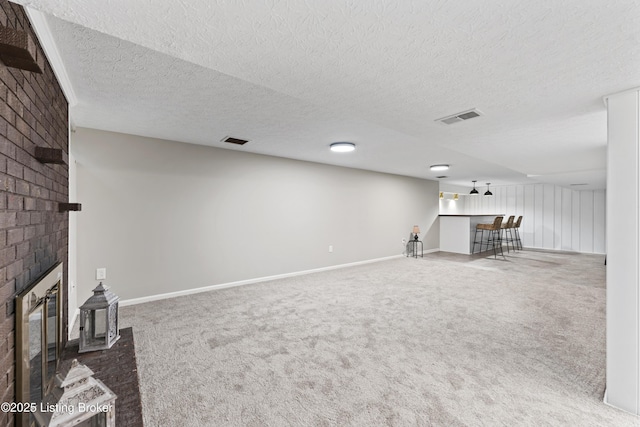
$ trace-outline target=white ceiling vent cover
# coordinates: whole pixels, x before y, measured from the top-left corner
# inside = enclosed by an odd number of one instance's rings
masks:
[[[449,125],[467,120],[481,116],[483,114],[475,108],[468,110],[438,119],[434,121],[440,122],[444,124]]]

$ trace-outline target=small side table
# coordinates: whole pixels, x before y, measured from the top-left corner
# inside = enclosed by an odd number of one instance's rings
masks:
[[[414,259],[418,257],[417,252],[417,248],[419,243],[420,249],[420,257],[423,257],[423,242],[419,240],[417,240],[411,239],[413,240],[409,240],[408,244],[412,246]],[[407,254],[407,258],[409,256],[408,252]]]

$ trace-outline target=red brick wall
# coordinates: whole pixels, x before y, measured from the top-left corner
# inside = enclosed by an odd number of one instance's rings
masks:
[[[43,74],[39,74],[6,67],[0,62],[0,391],[3,403],[15,400],[15,330],[14,303],[15,295],[38,279],[38,277],[58,261],[64,262],[65,324],[67,308],[68,213],[58,213],[58,203],[68,201],[68,165],[42,164],[34,158],[35,147],[62,148],[68,155],[68,104],[50,66],[45,58]],[[5,0],[0,0],[0,26],[29,31],[38,45],[38,55],[44,56],[22,7]],[[14,421],[10,415],[0,412],[0,425],[13,425]]]

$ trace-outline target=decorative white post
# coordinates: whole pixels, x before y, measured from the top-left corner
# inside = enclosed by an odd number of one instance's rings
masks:
[[[638,320],[640,316],[640,180],[640,87],[605,97],[607,106],[608,122],[606,219],[607,256],[606,261],[607,330],[606,385],[605,402],[611,405],[635,414],[640,414],[640,355],[638,351],[640,344],[640,326]]]

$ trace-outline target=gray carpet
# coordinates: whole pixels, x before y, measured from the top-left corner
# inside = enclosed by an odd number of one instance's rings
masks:
[[[134,327],[145,426],[469,426],[640,426],[639,418],[602,404],[605,372],[605,297],[603,256],[523,251],[504,260],[436,253],[418,259],[404,258],[121,308],[121,325]]]

